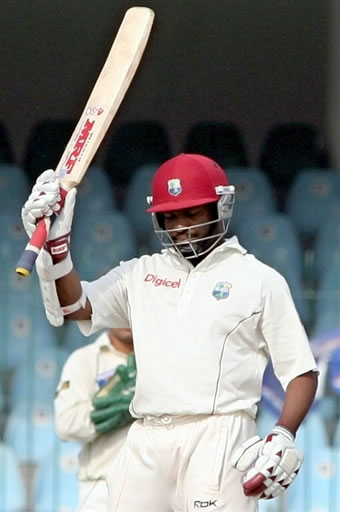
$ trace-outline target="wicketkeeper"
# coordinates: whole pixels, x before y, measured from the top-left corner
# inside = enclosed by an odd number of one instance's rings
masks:
[[[106,480],[107,473],[124,442],[129,428],[133,420],[129,412],[129,406],[135,390],[136,370],[131,333],[130,329],[112,329],[101,334],[95,342],[74,351],[67,360],[63,368],[54,403],[56,430],[59,437],[66,441],[74,440],[83,443],[79,458],[79,501],[77,512],[107,512],[108,504],[108,492]]]

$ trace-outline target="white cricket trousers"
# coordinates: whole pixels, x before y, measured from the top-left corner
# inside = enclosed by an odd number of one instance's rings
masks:
[[[243,474],[231,467],[231,457],[237,447],[256,433],[255,421],[246,414],[241,412],[222,416],[150,417],[135,421],[130,428],[126,442],[108,473],[109,505],[108,512],[199,512],[203,510],[210,512],[258,512],[257,500],[245,497],[241,482]]]
[[[107,512],[108,508],[108,493],[107,482],[103,479],[90,481],[91,480],[83,481],[79,481],[79,502],[77,512]]]

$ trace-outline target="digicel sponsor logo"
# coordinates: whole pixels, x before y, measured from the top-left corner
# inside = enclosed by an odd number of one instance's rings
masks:
[[[144,279],[145,282],[149,282],[153,284],[154,286],[159,287],[157,286],[162,286],[174,288],[179,288],[180,286],[181,281],[180,277],[177,281],[173,281],[166,279],[168,278],[160,278],[156,275],[154,274],[147,274]]]

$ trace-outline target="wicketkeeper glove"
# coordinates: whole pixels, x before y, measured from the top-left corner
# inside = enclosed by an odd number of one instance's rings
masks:
[[[129,406],[135,392],[136,374],[136,367],[134,354],[130,354],[128,357],[127,365],[119,365],[115,374],[109,382],[95,396],[92,401],[94,409],[91,413],[91,419],[95,426],[97,433],[104,433],[115,430],[134,421],[129,412]]]
[[[303,462],[303,455],[296,447],[294,443],[294,436],[289,430],[282,426],[276,425],[270,434],[263,439],[256,435],[243,443],[241,447],[237,449],[232,459],[232,466],[242,472],[247,472],[244,477],[243,482],[243,488],[245,495],[255,497],[258,499],[270,499],[278,496],[284,492],[294,480]]]

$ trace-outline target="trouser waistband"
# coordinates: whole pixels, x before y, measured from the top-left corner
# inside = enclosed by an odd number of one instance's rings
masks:
[[[172,428],[176,425],[181,425],[191,423],[193,423],[212,416],[207,414],[194,415],[174,416],[165,414],[160,416],[154,416],[148,415],[140,419],[144,426],[162,427]]]

